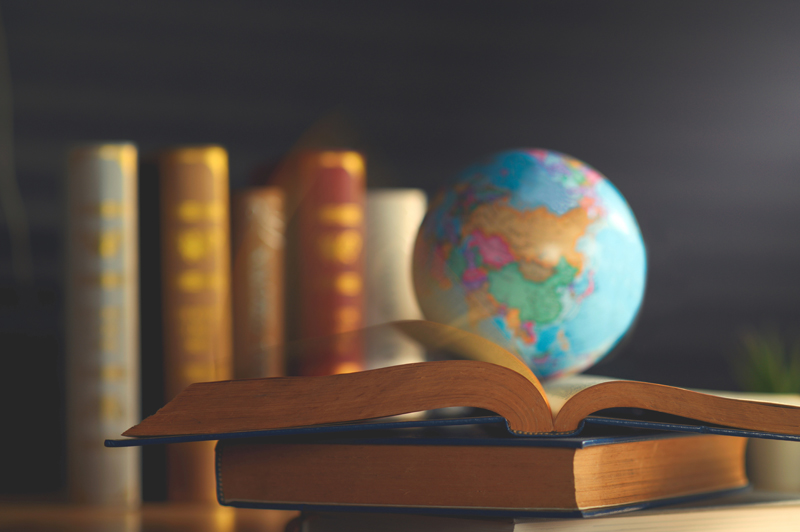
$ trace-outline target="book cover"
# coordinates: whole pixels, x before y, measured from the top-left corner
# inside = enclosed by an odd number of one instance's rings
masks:
[[[140,501],[140,450],[129,449],[122,453],[110,453],[100,442],[140,417],[139,406],[138,242],[137,237],[137,147],[130,143],[100,143],[75,148],[69,154],[67,184],[67,262],[66,301],[68,445],[68,481],[71,498],[80,503],[136,506]]]
[[[302,196],[298,203],[296,244],[298,253],[299,322],[297,331],[299,338],[322,337],[359,329],[364,325],[364,246],[365,166],[363,157],[355,151],[309,151],[298,154],[294,166]],[[300,361],[298,370],[301,375],[323,375],[358,371],[364,368],[364,346],[354,337],[342,336],[340,341]]]
[[[285,238],[284,191],[278,187],[252,187],[235,193],[233,200],[232,222],[233,272],[232,278],[234,349],[234,378],[272,377],[285,375],[285,362],[281,346],[284,342],[284,258]]]
[[[406,512],[445,515],[582,517],[635,509],[744,488],[748,484],[744,470],[745,440],[718,436],[626,431],[546,440],[499,437],[493,432],[448,429],[436,431],[395,431],[389,435],[379,432],[357,437],[271,438],[219,442],[217,449],[218,496],[220,504],[241,507],[327,511]]]
[[[158,162],[160,176],[162,285],[165,398],[171,399],[193,382],[232,378],[230,267],[230,243],[228,159],[226,151],[218,146],[200,146],[173,149],[160,155]],[[168,498],[173,501],[214,501],[214,470],[208,463],[214,449],[208,443],[179,446],[171,446],[167,451],[167,484]]]

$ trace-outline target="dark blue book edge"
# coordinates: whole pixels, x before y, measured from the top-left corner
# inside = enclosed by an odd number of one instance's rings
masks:
[[[479,417],[432,419],[427,419],[408,421],[384,421],[325,425],[254,431],[219,433],[211,434],[109,439],[105,440],[105,447],[124,447],[199,441],[207,441],[282,436],[318,435],[323,436],[335,433],[399,429],[498,424],[505,426],[508,434],[520,439],[531,439],[546,440],[580,435],[586,427],[596,426],[617,427],[624,429],[633,429],[720,435],[796,441],[800,441],[800,435],[788,435],[746,430],[705,424],[679,423],[594,416],[587,417],[574,433],[564,433],[542,434],[533,436],[518,434],[511,430],[503,416],[483,416]]]

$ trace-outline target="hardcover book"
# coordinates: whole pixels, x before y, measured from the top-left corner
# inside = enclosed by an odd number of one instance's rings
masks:
[[[422,318],[422,314],[414,292],[411,267],[414,244],[418,230],[426,212],[427,198],[423,190],[411,188],[384,188],[368,190],[366,198],[365,326],[371,326],[399,320]],[[369,338],[374,341],[365,345],[366,368],[371,369],[393,365],[423,361],[425,357],[424,349],[417,343],[400,334]]]
[[[747,483],[744,468],[745,439],[713,435],[682,435],[675,433],[628,433],[542,440],[489,436],[478,431],[468,434],[445,430],[432,434],[410,431],[356,438],[224,440],[217,445],[218,499],[224,505],[239,507],[329,511],[409,512],[446,515],[583,517],[673,502],[743,488]]]
[[[98,443],[139,417],[139,363],[137,203],[137,147],[129,143],[102,143],[75,148],[69,155],[67,183],[67,264],[66,301],[68,445],[68,479],[71,499],[83,503],[136,506],[140,501],[140,451],[132,448],[120,454],[110,453]]]
[[[228,160],[226,151],[217,145],[173,149],[162,154],[158,162],[160,181],[162,285],[165,397],[169,400],[176,396],[187,386],[194,382],[232,378]],[[167,448],[168,498],[174,501],[214,501],[214,464],[209,465],[213,451],[212,445],[204,444]]]
[[[284,252],[285,242],[284,193],[279,187],[252,187],[235,194],[233,199],[232,226],[233,267],[232,283],[233,301],[234,377],[238,379],[244,378],[281,376],[285,374],[285,362],[281,346],[284,342]]]
[[[293,168],[297,179],[294,194],[303,196],[298,202],[296,242],[297,252],[298,319],[297,338],[324,337],[362,328],[364,324],[364,247],[365,165],[363,157],[356,151],[307,151],[296,154]],[[297,371],[303,375],[323,375],[364,370],[364,346],[353,337],[342,336],[339,340],[298,362]]]

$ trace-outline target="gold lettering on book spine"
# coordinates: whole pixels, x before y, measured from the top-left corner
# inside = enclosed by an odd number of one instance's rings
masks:
[[[97,244],[99,255],[103,258],[110,258],[116,256],[119,252],[122,241],[122,232],[118,229],[109,229],[101,232]]]
[[[320,152],[316,157],[316,161],[319,166],[323,168],[342,168],[353,177],[359,179],[363,180],[365,175],[365,166],[363,157],[358,152],[343,151],[345,152],[330,151],[332,152]]]
[[[361,276],[357,272],[347,271],[348,272],[343,272],[336,276],[333,287],[337,293],[348,297],[353,297],[357,296],[361,293],[363,284]]]
[[[339,232],[322,235],[317,240],[319,256],[326,261],[344,264],[353,264],[357,262],[361,255],[363,244],[363,239],[361,233],[356,230],[345,230]]]
[[[352,227],[358,227],[362,222],[364,217],[362,208],[359,204],[353,203],[343,203],[341,204],[330,204],[321,206],[318,215],[318,220],[322,225]]]

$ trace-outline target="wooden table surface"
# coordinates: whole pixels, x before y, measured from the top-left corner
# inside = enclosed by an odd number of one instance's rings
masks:
[[[187,532],[191,531],[206,532],[283,532],[288,522],[297,516],[299,512],[267,510],[244,510],[218,506],[150,503],[144,505],[138,510],[129,510],[64,504],[18,503],[2,502],[0,506],[0,531],[29,532],[47,531],[51,532]]]

